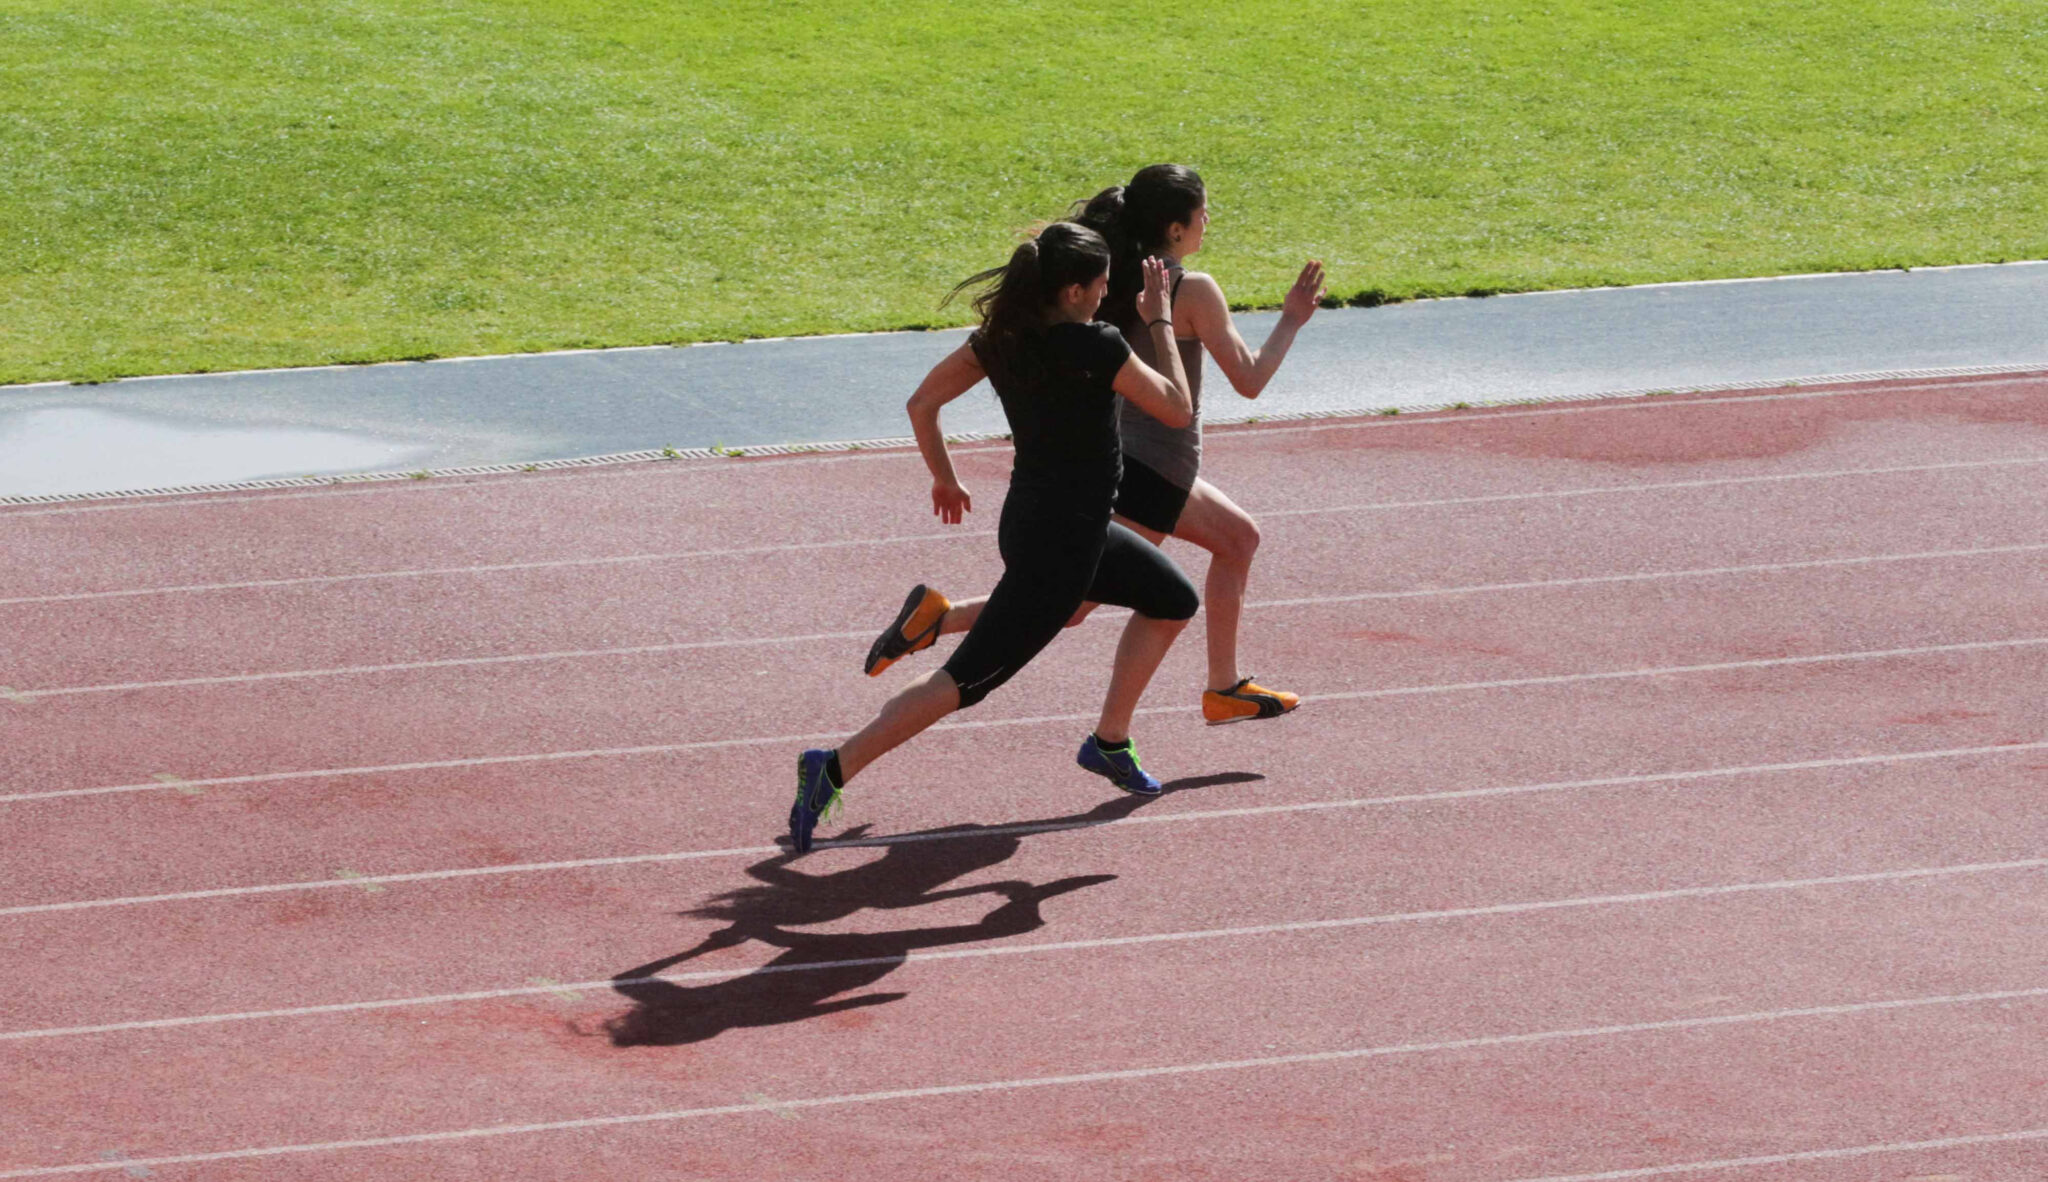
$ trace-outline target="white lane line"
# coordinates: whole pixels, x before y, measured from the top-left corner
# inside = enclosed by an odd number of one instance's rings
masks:
[[[1328,702],[1494,690],[1612,680],[1972,652],[2009,648],[2030,648],[2048,644],[2048,636],[1815,655],[1457,683],[1441,683],[1306,695],[1302,701]],[[832,740],[851,732],[851,726],[833,730],[676,743],[450,759],[201,778],[187,777],[180,787],[197,788],[276,781],[572,759],[642,755]],[[1096,718],[1094,714],[1074,713],[937,723],[927,731],[952,731],[1086,721]],[[165,789],[166,784],[154,782],[0,795],[1,803]],[[1183,713],[1180,706],[1138,707],[1136,716]]]
[[[2041,383],[2044,374],[2038,367],[2018,366],[1992,372],[2013,374],[2009,377],[1962,375],[1871,390],[1866,386],[1889,379],[1841,374],[1840,388],[1809,388],[1796,393],[1750,394],[1723,390],[1653,397],[1623,392],[1614,394],[1615,401],[1548,409],[1516,410],[1481,408],[1468,412],[1433,413],[1424,418],[1380,417],[1369,409],[1360,409],[1357,421],[1331,420],[1300,427],[1254,426],[1216,436],[1248,442],[1302,432],[1350,429],[1392,429],[1525,418],[1676,407],[1714,407],[1861,395],[1971,390]],[[0,520],[21,518],[274,501],[437,491],[469,491],[500,488],[502,481],[485,480],[459,483],[405,482],[344,489],[223,496],[165,494],[174,499],[122,501],[114,503],[0,511]],[[583,480],[655,478],[716,473],[758,472],[799,464],[825,464],[917,459],[919,454],[910,444],[891,445],[889,450],[780,459],[751,459],[742,464],[689,463],[657,466],[653,463],[615,472],[565,471],[563,477]],[[957,455],[969,450],[998,452],[1009,450],[1005,444],[974,448],[955,448]],[[1783,382],[1760,382],[1747,389],[1769,389]],[[529,487],[548,477],[528,477],[519,483]]]
[[[547,994],[574,998],[579,991],[605,991],[618,984],[685,983],[797,972],[829,971],[868,966],[1091,950],[1503,916],[1835,886],[1921,881],[2007,871],[2048,869],[2048,857],[2010,861],[1879,871],[1809,878],[1727,884],[1256,925],[1038,943],[994,945],[889,956],[703,970],[621,979],[608,978],[565,983],[553,981],[489,990],[66,1027],[0,1032],[0,1042],[324,1015]]]
[[[1810,760],[1417,793],[1131,816],[1118,820],[1053,821],[994,826],[965,831],[879,836],[850,841],[819,841],[817,848],[859,848],[930,841],[978,839],[1119,825],[1195,822],[1340,809],[1365,808],[1552,792],[1670,783],[1766,774],[2021,753],[2048,749],[2048,739],[2034,742],[1814,759]],[[756,846],[497,865],[215,888],[153,895],[17,905],[0,909],[0,916],[186,901],[392,883],[436,881],[526,873],[688,861],[714,858],[775,855],[785,851],[778,845]]]
[[[596,557],[309,576],[31,596],[0,599],[0,607],[87,601],[157,595],[336,584],[340,583],[571,568],[613,566],[876,546],[906,545],[927,541],[994,537],[996,530],[956,531],[890,537],[854,539]]]
[[[73,602],[158,595],[337,584],[350,582],[621,565],[874,546],[879,547],[994,536],[994,530],[954,531],[886,537],[593,557],[188,584],[0,598],[0,607]],[[1257,517],[1284,518],[1510,503],[1750,485],[2048,464],[2048,456],[2021,457],[1885,467],[1823,470],[1758,476],[1715,478],[1556,490],[1256,511]]]
[[[2036,647],[2048,643],[2048,637],[2036,637],[1794,657],[1760,659],[1637,670],[1573,674],[1460,683],[1324,693],[1302,697],[1302,701],[1341,701],[1441,693],[1479,691],[1656,676],[1690,674],[1867,660],[1877,660],[2011,648]],[[1179,707],[1141,708],[1137,713],[1173,712]],[[1095,717],[1091,715],[1062,715],[1062,721]]]
[[[2030,456],[1933,464],[1854,469],[1840,469],[1741,477],[1714,478],[1530,492],[1474,495],[1460,497],[1295,509],[1252,509],[1254,517],[1264,518],[1494,504],[1646,492],[1656,492],[1859,477],[2037,465],[2048,461],[2048,456]]]
[[[186,688],[372,674],[671,653],[694,650],[849,639],[872,639],[877,629],[870,627],[861,630],[772,637],[759,636],[591,649],[564,650],[311,669],[21,690],[17,691],[19,698],[31,702],[38,699],[131,691]]]
[[[1610,1025],[1490,1035],[1436,1041],[1378,1045],[1337,1050],[874,1091],[792,1099],[763,1099],[737,1104],[447,1130],[351,1140],[255,1147],[137,1159],[134,1163],[149,1167],[449,1142],[554,1131],[580,1130],[801,1109],[1170,1077],[1265,1068],[1288,1067],[1465,1050],[1488,1049],[1828,1017],[1844,1017],[1948,1006],[2030,1001],[2048,997],[2048,987],[1877,1000]],[[123,1164],[103,1161],[21,1169],[0,1173],[0,1180],[121,1169]]]
[[[1558,588],[1595,585],[1851,567],[1884,563],[1982,557],[2048,551],[2048,543],[2026,543],[2002,546],[1809,560],[1727,567],[1637,572],[1557,579],[1387,591],[1360,592],[1246,602],[1245,608],[1274,608]]]
[[[1670,1164],[1585,1174],[1561,1175],[1515,1180],[1519,1182],[1601,1182],[1782,1164],[2003,1144],[2048,1139],[2048,1128],[1959,1136],[1919,1141],[1905,1141],[1767,1155]],[[1965,1175],[1942,1175],[1960,1180]]]
[[[668,754],[704,748],[704,742],[626,746],[434,760],[334,768],[248,774],[185,780],[188,785],[200,787],[264,783],[306,779],[318,779],[498,765]],[[6,803],[161,790],[167,786],[160,783],[132,784],[0,795],[0,803]],[[841,738],[846,732],[842,730],[779,737],[779,741],[794,742]],[[709,741],[715,746],[730,746],[736,743],[771,742],[776,740]]]
[[[1619,395],[1615,402],[1565,408],[1523,411],[1495,411],[1484,407],[1461,413],[1432,412],[1429,416],[1407,420],[1406,425],[1420,427],[1479,422],[1502,419],[1583,414],[1671,407],[1717,407],[1862,395],[1877,396],[1938,390],[1959,391],[2042,383],[2045,375],[2038,367],[2015,368],[2013,377],[1982,380],[1961,376],[1953,379],[1867,389],[1882,378],[1849,379],[1841,384],[1852,388],[1818,389],[1779,394],[1747,394],[1731,391],[1699,391],[1697,396],[1682,394],[1669,396]],[[1260,427],[1244,436],[1254,438],[1324,431],[1385,429],[1403,425],[1400,417],[1380,418],[1367,411],[1353,419],[1329,421],[1294,427]]]
[[[15,689],[13,700],[24,704],[42,698],[135,691],[187,688],[468,667],[649,655],[684,651],[872,638],[873,626],[861,629],[785,636],[749,635],[724,639],[401,662],[34,689]],[[1638,582],[1760,574],[1901,562],[1983,557],[2048,551],[2048,543],[2024,543],[1998,546],[1717,567],[1627,573],[1515,582],[1366,592],[1247,602],[1246,609],[1266,609],[1369,601],[1423,598]]]

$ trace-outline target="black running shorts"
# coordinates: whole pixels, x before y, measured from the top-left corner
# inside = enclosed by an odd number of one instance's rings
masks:
[[[1117,492],[1116,513],[1160,534],[1172,534],[1192,490],[1179,487],[1152,468],[1126,456]]]
[[[1169,557],[1127,527],[1104,520],[1099,510],[1075,509],[1056,495],[1013,487],[1003,509],[997,538],[1006,569],[972,629],[944,666],[959,688],[961,709],[975,704],[1032,660],[1064,627],[1081,604],[1089,601],[1128,607],[1150,618],[1182,621],[1195,615],[1200,600],[1192,583]]]

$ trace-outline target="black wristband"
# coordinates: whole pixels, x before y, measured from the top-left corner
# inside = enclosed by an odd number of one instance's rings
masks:
[[[1169,317],[1162,317],[1151,321],[1147,321],[1145,327],[1149,328],[1160,324],[1164,324],[1171,328],[1172,322]]]

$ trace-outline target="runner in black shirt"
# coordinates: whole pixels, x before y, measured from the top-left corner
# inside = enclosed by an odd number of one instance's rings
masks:
[[[1096,318],[1122,328],[1139,359],[1158,365],[1134,305],[1139,260],[1156,255],[1166,262],[1171,280],[1170,301],[1184,371],[1189,380],[1195,421],[1186,427],[1170,426],[1126,403],[1120,416],[1123,473],[1116,500],[1116,520],[1158,545],[1170,534],[1211,552],[1203,593],[1207,623],[1208,689],[1200,695],[1202,714],[1212,723],[1277,717],[1298,707],[1298,694],[1261,686],[1238,665],[1238,633],[1249,573],[1261,539],[1257,522],[1211,482],[1201,477],[1202,366],[1205,347],[1238,394],[1254,399],[1271,379],[1322,296],[1322,264],[1310,261],[1289,291],[1278,323],[1257,351],[1245,344],[1232,320],[1228,303],[1213,276],[1184,270],[1184,261],[1202,247],[1209,218],[1205,189],[1199,175],[1182,165],[1158,164],[1141,169],[1126,186],[1107,188],[1075,208],[1072,219],[1103,234],[1112,247],[1112,283]],[[871,677],[944,634],[969,630],[987,598],[952,601],[930,590],[907,631],[883,634],[864,666]],[[1093,606],[1086,604],[1070,623],[1079,624]]]
[[[1061,629],[1084,600],[1132,607],[1095,734],[1084,740],[1077,762],[1130,792],[1157,794],[1161,785],[1140,767],[1128,733],[1136,702],[1173,641],[1200,604],[1192,583],[1159,549],[1110,519],[1121,469],[1116,395],[1171,425],[1186,425],[1193,418],[1188,382],[1172,338],[1165,269],[1157,260],[1146,260],[1139,309],[1168,372],[1162,376],[1136,357],[1115,328],[1092,321],[1108,283],[1109,247],[1094,230],[1057,222],[1017,249],[1008,264],[963,283],[992,283],[974,303],[983,321],[969,341],[935,366],[907,405],[921,450],[934,478],[934,513],[948,523],[959,523],[972,502],[954,472],[938,423],[939,409],[987,376],[1010,419],[1017,457],[997,536],[1006,569],[975,625],[943,668],[914,682],[887,703],[875,720],[837,748],[804,751],[789,826],[796,851],[809,850],[815,825],[838,800],[842,786],[874,759],[956,710],[976,703],[1029,662]],[[904,616],[918,615],[927,592],[920,586],[905,605]]]

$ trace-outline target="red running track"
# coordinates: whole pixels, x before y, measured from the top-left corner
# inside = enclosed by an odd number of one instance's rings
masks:
[[[1005,448],[961,449],[980,511],[955,530],[932,522],[916,455],[898,451],[0,511],[0,926],[0,1177],[467,1179],[707,1178],[1298,1179],[1452,1182],[1633,1178],[2000,1181],[2048,1178],[2048,581],[2048,374],[2019,374],[1216,430],[1208,473],[1261,518],[1265,536],[1245,628],[1251,666],[1308,698],[1289,719],[1217,729],[1199,725],[1200,634],[1190,631],[1146,699],[1140,739],[1175,791],[1140,803],[1071,768],[1115,641],[1108,619],[1071,632],[997,697],[878,765],[852,788],[838,844],[796,860],[777,849],[794,751],[858,725],[899,681],[860,678],[858,657],[914,577],[966,595],[991,582]]]

